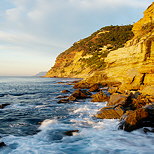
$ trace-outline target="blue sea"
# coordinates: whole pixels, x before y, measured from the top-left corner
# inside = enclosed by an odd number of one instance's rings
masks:
[[[154,133],[144,133],[142,129],[134,131],[129,133],[122,130],[118,130],[118,125],[119,121],[112,119],[108,120],[97,119],[93,116],[98,112],[98,110],[106,105],[106,102],[91,102],[90,99],[76,101],[71,103],[60,104],[56,103],[60,100],[59,96],[70,95],[70,93],[66,94],[60,92],[63,90],[68,90],[72,92],[74,91],[73,86],[66,83],[77,80],[78,79],[54,78],[24,77],[0,77],[0,104],[10,103],[4,109],[0,109],[0,142],[4,142],[8,146],[0,148],[0,154],[154,154]],[[73,133],[73,136],[68,136],[63,133],[70,130],[79,130],[79,132]]]

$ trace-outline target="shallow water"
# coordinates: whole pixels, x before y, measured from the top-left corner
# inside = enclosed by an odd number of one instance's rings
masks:
[[[62,82],[73,81],[76,79],[48,78],[26,77],[0,77],[0,104],[6,103],[10,103],[10,105],[0,110],[0,137],[1,135],[0,141],[6,142],[7,146],[0,149],[1,154],[51,154],[76,154],[80,153],[87,154],[104,154],[109,153],[113,154],[117,153],[138,154],[153,154],[154,148],[154,134],[150,133],[145,134],[142,129],[128,133],[118,129],[118,120],[103,120],[95,119],[93,115],[102,107],[105,106],[106,103],[90,102],[90,99],[77,101],[73,103],[63,104],[57,104],[58,99],[55,97],[62,95],[70,95],[68,94],[62,94],[60,91],[65,89],[73,91],[72,86],[63,84],[57,84],[57,82]],[[78,134],[73,132],[73,136],[67,136],[63,133],[68,130],[79,130]]]

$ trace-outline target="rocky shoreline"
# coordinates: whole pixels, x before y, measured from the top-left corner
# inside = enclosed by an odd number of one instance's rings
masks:
[[[73,83],[76,90],[66,98],[65,96],[60,100],[56,103],[72,103],[77,100],[80,99],[92,98],[90,102],[107,102],[106,107],[101,108],[99,111],[95,116],[96,118],[103,119],[119,119],[119,129],[122,129],[129,132],[140,128],[144,128],[145,132],[153,132],[154,128],[154,96],[148,95],[144,95],[137,90],[123,91],[125,92],[118,91],[118,85],[117,83],[113,83],[107,84],[108,83],[100,84],[90,84],[92,85],[83,82]],[[65,93],[70,93],[69,91],[65,90],[61,92]],[[143,127],[151,127],[151,129],[145,128]],[[95,92],[95,94],[91,93]]]

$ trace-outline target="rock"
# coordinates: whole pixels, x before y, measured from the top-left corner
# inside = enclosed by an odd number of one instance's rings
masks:
[[[91,86],[89,90],[89,92],[96,92],[100,91],[101,84],[95,84]]]
[[[89,89],[91,85],[89,83],[85,82],[80,82],[76,84],[75,84],[73,88],[76,89]]]
[[[103,119],[120,119],[120,118],[124,113],[124,111],[119,107],[111,106],[107,106],[109,107],[103,107],[95,116],[96,118]]]
[[[128,97],[128,95],[115,93],[111,95],[109,99],[109,102],[106,104],[109,106],[121,104],[122,105],[123,103],[124,105]]]
[[[75,101],[76,99],[77,98],[73,96],[69,96],[68,100],[69,99],[71,101]]]
[[[58,104],[65,103],[69,103],[69,100],[67,99],[62,99],[57,102]]]
[[[89,98],[91,95],[91,93],[85,90],[82,90],[78,89],[80,90],[75,90],[71,96],[75,97],[77,99],[82,99]]]
[[[98,93],[93,95],[92,96],[93,99],[90,101],[95,102],[104,102],[109,100],[109,96],[108,96],[104,93],[102,91]]]
[[[154,127],[154,105],[148,105],[143,108],[140,108],[134,111],[127,111],[123,119],[120,124],[119,128],[129,132],[134,130],[137,129],[144,127]]]
[[[134,98],[131,104],[131,107],[133,110],[141,108],[145,106],[146,105],[150,104],[151,103],[149,99],[142,95],[140,95],[136,98]]]
[[[0,142],[0,148],[5,146],[7,145],[3,142]]]
[[[63,90],[63,91],[60,92],[62,93],[69,93],[71,91],[67,90]]]
[[[7,103],[5,104],[0,104],[0,109],[2,109],[11,104]]]
[[[74,131],[75,132],[79,132],[79,130],[70,130],[63,133],[68,136],[73,136]]]
[[[153,128],[151,129],[147,128],[143,128],[144,133],[150,132],[154,133],[154,129]]]

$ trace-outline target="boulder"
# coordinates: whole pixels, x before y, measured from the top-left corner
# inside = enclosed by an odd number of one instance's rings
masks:
[[[60,92],[62,93],[69,93],[71,91],[67,90],[63,90],[63,91]]]
[[[82,99],[89,98],[91,95],[91,93],[86,90],[82,90],[78,89],[79,90],[76,90],[70,95],[76,98],[77,99]]]
[[[90,101],[95,102],[104,102],[109,100],[109,96],[104,93],[102,91],[98,93],[93,95],[92,96],[93,99]]]
[[[128,95],[116,93],[113,93],[110,97],[109,102],[106,104],[109,106],[116,105],[120,105],[118,104],[124,105],[128,98]]]
[[[101,84],[95,84],[91,86],[89,90],[89,92],[96,92],[100,91]]]
[[[69,96],[68,99],[71,101],[75,101],[76,99],[77,98],[73,96]]]
[[[0,142],[0,148],[5,146],[7,145],[3,142]]]
[[[69,103],[69,99],[62,99],[57,102],[58,104],[65,103]]]
[[[71,136],[73,136],[73,133],[78,132],[80,131],[78,130],[70,130],[65,132],[64,131],[64,135]]]
[[[122,120],[119,126],[119,128],[129,132],[143,127],[154,127],[154,105],[152,104],[153,105],[148,105],[143,108],[140,108],[136,110],[132,111],[127,111]]]
[[[120,118],[124,113],[124,112],[120,106],[119,107],[111,106],[107,106],[109,107],[105,107],[100,110],[95,116],[96,118],[103,119],[120,119]]]
[[[7,103],[5,104],[0,104],[0,109],[2,109],[9,105],[11,105]]]

